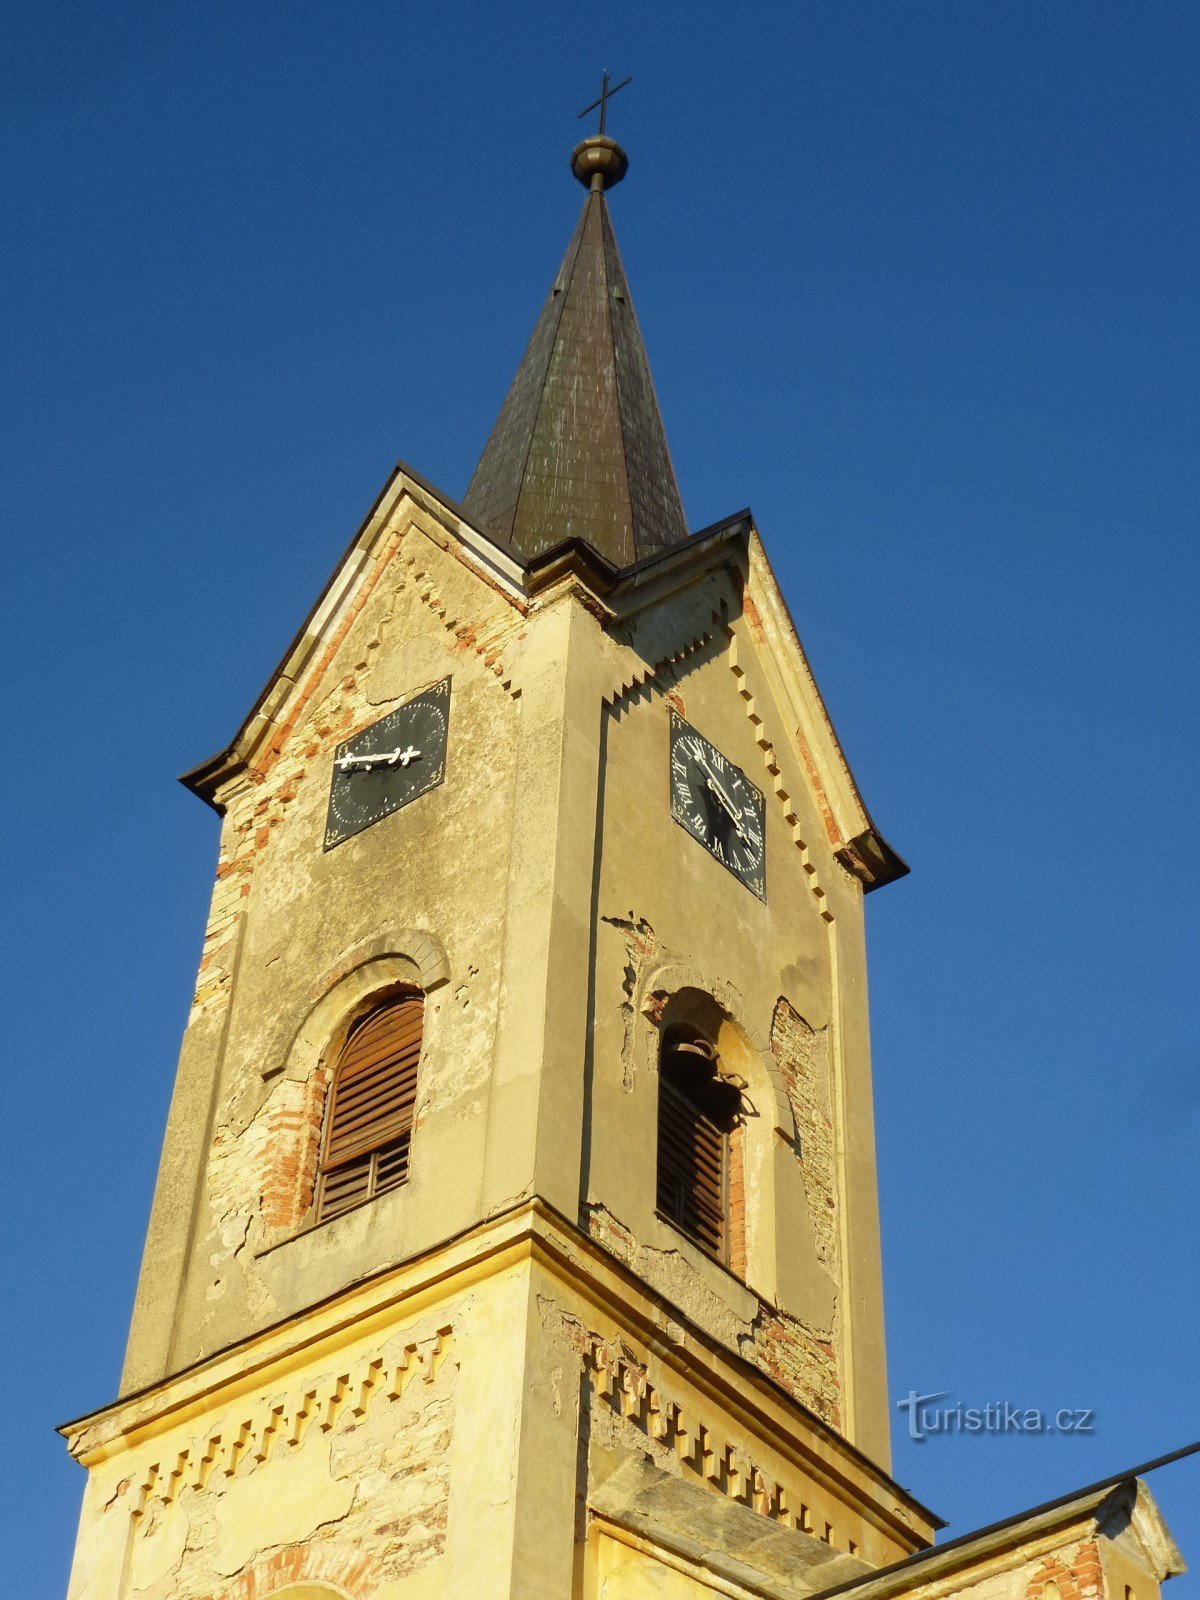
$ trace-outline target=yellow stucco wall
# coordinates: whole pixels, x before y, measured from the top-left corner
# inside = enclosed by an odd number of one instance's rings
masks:
[[[72,1600],[251,1599],[287,1585],[328,1583],[349,1595],[566,1594],[581,1581],[580,1506],[628,1459],[858,1562],[890,1562],[929,1537],[925,1515],[842,1438],[882,1463],[887,1452],[860,882],[838,858],[834,811],[854,801],[754,539],[718,548],[610,606],[569,573],[531,596],[477,558],[452,514],[401,476],[380,507],[212,789],[224,811],[217,882],[169,1123],[119,1404],[71,1435],[89,1474]],[[654,1214],[658,1022],[690,993],[708,996],[723,1058],[746,1079],[745,1268],[729,1272]],[[426,1022],[408,1183],[317,1227],[309,1208],[329,1064],[354,1015],[399,982],[424,989]],[[322,849],[334,750],[348,736],[446,676],[452,680],[446,782],[333,850]],[[673,706],[742,767],[766,795],[767,899],[755,898],[670,819],[666,739]],[[529,1227],[521,1270],[488,1240]]]

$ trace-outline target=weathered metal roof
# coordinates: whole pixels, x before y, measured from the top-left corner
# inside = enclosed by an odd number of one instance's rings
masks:
[[[518,558],[528,560],[570,538],[580,538],[620,569],[687,540],[687,528],[644,348],[602,189],[592,187],[556,278],[462,503],[466,512]]]

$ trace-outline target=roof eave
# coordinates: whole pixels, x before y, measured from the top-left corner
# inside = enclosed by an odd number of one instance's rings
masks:
[[[569,537],[529,561],[525,570],[525,590],[532,598],[566,576],[576,576],[602,598],[613,602],[638,600],[664,584],[669,586],[712,562],[713,551],[720,545],[738,542],[745,546],[752,523],[748,509],[688,536],[675,544],[622,567],[612,562],[586,540]]]
[[[1160,1582],[1187,1570],[1148,1489],[1136,1474],[1156,1466],[1156,1462],[1130,1473],[1115,1476],[908,1556],[899,1562],[820,1592],[820,1600],[832,1600],[836,1596],[847,1596],[857,1600],[885,1600],[911,1593],[915,1586],[950,1581],[979,1563],[1015,1554],[1025,1547],[1084,1525],[1102,1528],[1115,1515],[1118,1524],[1130,1519],[1147,1531],[1142,1543],[1157,1550],[1155,1579]]]
[[[859,826],[844,829],[842,842],[834,852],[841,865],[861,883],[865,894],[909,875],[911,869],[901,855],[891,847],[872,818],[811,668],[790,608],[766,551],[765,544],[756,527],[752,525],[751,532],[757,553],[767,574],[780,611],[780,621],[798,661],[802,663],[818,710],[847,783]]]
[[[300,649],[348,563],[377,518],[399,480],[431,501],[460,526],[450,530],[489,577],[515,594],[527,593],[525,564],[492,533],[475,523],[461,506],[405,462],[398,461],[334,567],[324,586],[229,744],[180,776],[178,781],[222,816],[225,809],[218,793],[245,770],[244,752],[248,734],[270,701],[273,691],[285,676],[288,665]]]

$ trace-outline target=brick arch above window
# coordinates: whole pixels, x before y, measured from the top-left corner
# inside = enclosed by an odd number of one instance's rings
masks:
[[[347,1600],[348,1591],[323,1583],[290,1584],[284,1588],[271,1591],[263,1600]]]
[[[222,1593],[224,1600],[368,1600],[375,1595],[383,1579],[378,1557],[342,1547],[310,1543],[287,1546],[259,1559],[240,1574]]]
[[[444,949],[434,935],[421,930],[401,931],[353,946],[314,989],[317,997],[297,1025],[294,1014],[280,1031],[260,1067],[266,1095],[265,1110],[272,1133],[266,1147],[269,1166],[260,1176],[262,1222],[267,1242],[276,1243],[312,1223],[328,1092],[338,1055],[357,1022],[388,997],[405,991],[429,993],[449,981],[450,970]],[[428,1035],[436,1008],[426,1006],[424,1038]]]
[[[281,1073],[291,1079],[306,1081],[332,1045],[339,1046],[347,1030],[372,1000],[400,987],[414,987],[428,995],[449,981],[450,967],[444,947],[435,935],[426,930],[403,929],[356,944],[312,986],[310,992],[317,997],[297,1027],[294,1020],[284,1026],[262,1064],[262,1077],[271,1079]]]
[[[673,957],[652,965],[643,975],[634,999],[636,1009],[649,1025],[643,1044],[648,1055],[657,1051],[658,1027],[666,1011],[676,1011],[672,1002],[686,991],[694,991],[710,998],[717,1009],[734,1024],[744,1040],[752,1058],[751,1091],[765,1087],[770,1097],[769,1112],[777,1132],[790,1143],[795,1144],[798,1136],[794,1110],[782,1073],[767,1041],[749,1019],[747,1006],[740,992],[724,978]]]

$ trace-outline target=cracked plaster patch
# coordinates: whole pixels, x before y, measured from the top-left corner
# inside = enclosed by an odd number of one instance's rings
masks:
[[[262,1397],[241,1415],[228,1414],[209,1435],[150,1465],[132,1495],[133,1559],[138,1591],[150,1600],[211,1594],[213,1573],[226,1580],[248,1575],[289,1548],[308,1561],[334,1539],[345,1553],[361,1550],[369,1534],[375,1578],[415,1571],[440,1555],[444,1536],[456,1366],[446,1361],[452,1330],[445,1326],[435,1333],[396,1336],[376,1352],[355,1356],[348,1365],[302,1383],[294,1392]],[[400,1411],[380,1400],[403,1401]]]

